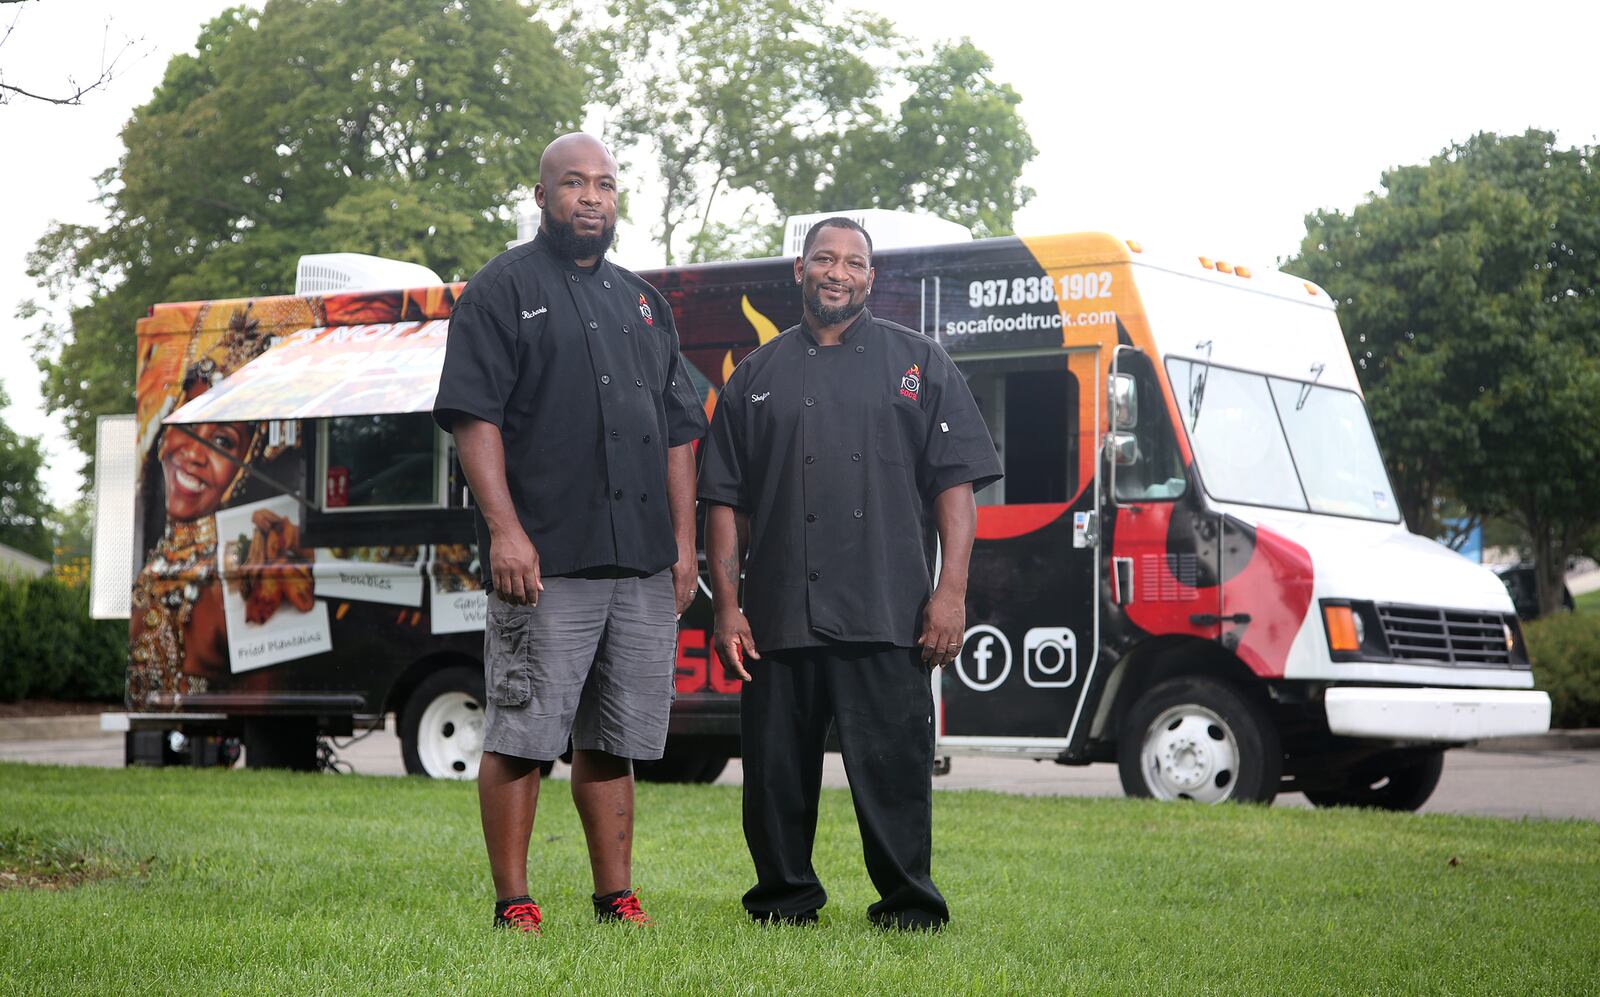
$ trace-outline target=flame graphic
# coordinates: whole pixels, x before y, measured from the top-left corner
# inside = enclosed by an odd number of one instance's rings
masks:
[[[759,344],[765,344],[779,335],[779,329],[772,321],[757,310],[750,302],[747,296],[741,295],[741,308],[745,317],[755,330]],[[722,380],[725,385],[735,368],[731,349],[725,355],[722,367]]]

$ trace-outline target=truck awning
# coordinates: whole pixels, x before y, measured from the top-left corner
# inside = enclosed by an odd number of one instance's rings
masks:
[[[301,329],[280,339],[265,352],[163,420],[165,424],[244,422],[423,412],[432,410],[444,358],[448,320],[435,320]]]

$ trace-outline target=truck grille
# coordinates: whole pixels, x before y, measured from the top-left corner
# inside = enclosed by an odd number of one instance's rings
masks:
[[[1428,661],[1471,666],[1509,667],[1514,664],[1512,653],[1507,647],[1504,630],[1505,618],[1499,613],[1384,604],[1379,604],[1377,608],[1391,656],[1396,659]]]

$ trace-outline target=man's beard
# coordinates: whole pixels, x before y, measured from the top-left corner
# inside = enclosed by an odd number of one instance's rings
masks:
[[[821,326],[828,327],[841,324],[853,318],[863,310],[866,303],[865,294],[858,298],[853,297],[844,304],[836,307],[828,307],[822,304],[820,285],[810,285],[805,292],[805,302],[807,309]]]
[[[600,234],[593,236],[579,236],[571,223],[558,223],[546,217],[545,222],[545,229],[552,239],[554,248],[558,255],[574,261],[595,258],[602,255],[611,247],[615,234],[615,224],[607,225]]]

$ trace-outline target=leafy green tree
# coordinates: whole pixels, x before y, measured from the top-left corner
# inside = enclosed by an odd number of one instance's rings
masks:
[[[0,420],[0,543],[48,561],[52,558],[52,530],[48,522],[53,511],[40,478],[44,457],[41,441],[36,437],[22,436]],[[9,405],[9,397],[0,386],[0,411]]]
[[[192,53],[173,57],[156,92],[124,127],[122,159],[99,177],[100,199],[109,216],[104,227],[57,225],[46,233],[30,256],[29,272],[70,320],[44,324],[36,342],[49,408],[62,413],[70,435],[86,454],[92,451],[95,416],[131,407],[135,321],[153,302],[286,292],[291,289],[296,258],[306,252],[357,251],[399,257],[429,266],[447,280],[464,278],[503,247],[513,206],[536,179],[538,158],[546,141],[579,121],[584,91],[581,73],[557,51],[554,34],[527,5],[475,0],[271,0],[258,12],[246,6],[226,11],[203,28]],[[29,305],[23,316],[40,318],[44,309]]]
[[[57,510],[52,520],[52,527],[55,534],[55,553],[57,561],[87,559],[92,556],[94,521],[94,504],[91,496],[80,496],[69,505]]]
[[[776,227],[768,211],[732,224],[716,218],[717,197],[733,189],[753,193],[776,215],[871,207],[922,209],[961,221],[982,235],[1008,233],[1015,210],[1033,195],[1019,180],[1023,166],[1037,153],[1018,112],[1019,94],[990,78],[991,60],[968,41],[936,47],[931,57],[907,56],[907,46],[883,18],[840,10],[823,0],[576,0],[566,32],[597,84],[590,99],[612,112],[607,131],[621,152],[648,158],[663,181],[662,202],[654,232],[670,264],[686,241],[691,260],[770,249]],[[886,106],[887,93],[909,93],[897,107]]]
[[[1483,133],[1446,149],[1427,164],[1386,171],[1380,193],[1347,214],[1327,209],[1309,215],[1300,255],[1284,267],[1321,283],[1334,297],[1407,518],[1418,531],[1437,532],[1436,509],[1452,498],[1477,515],[1507,517],[1527,532],[1538,568],[1540,606],[1546,613],[1559,606],[1564,565],[1600,523],[1600,233],[1600,180],[1592,170],[1596,148],[1557,149],[1553,133],[1531,131],[1517,137]]]
[[[963,223],[981,237],[1010,234],[1016,210],[1033,198],[1034,191],[1020,182],[1021,171],[1037,152],[1018,110],[1022,98],[1012,87],[991,80],[992,60],[965,38],[958,43],[936,46],[929,60],[905,66],[900,81],[911,89],[895,115],[876,118],[840,134],[833,141],[792,143],[783,159],[757,175],[751,186],[770,194],[784,215],[839,208],[919,209]]]
[[[678,229],[691,225],[704,231],[718,194],[731,187],[748,187],[770,157],[771,147],[828,134],[875,114],[882,79],[867,57],[881,51],[892,36],[887,21],[866,15],[838,18],[828,0],[611,0],[602,4],[579,1],[567,31],[597,83],[590,100],[614,111],[606,132],[620,148],[648,157],[662,181],[662,203],[655,233],[670,265],[675,259]]]

